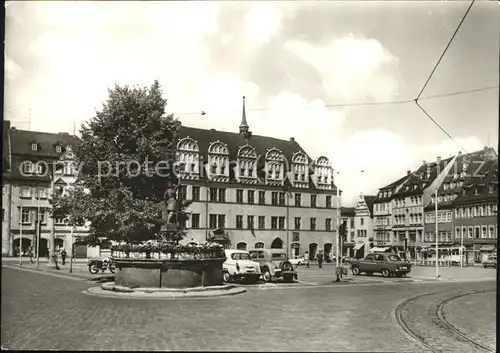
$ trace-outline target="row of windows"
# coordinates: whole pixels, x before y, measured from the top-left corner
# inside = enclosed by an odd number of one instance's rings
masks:
[[[480,226],[472,227],[474,226],[469,226],[455,227],[455,233],[456,237],[462,237],[466,239],[480,238],[484,239],[488,238],[492,238],[497,239],[496,229],[494,225],[484,225]]]
[[[445,211],[443,212],[438,212],[438,223],[451,223],[452,221],[452,212],[450,211]],[[425,216],[425,223],[435,223],[435,213],[426,213]]]
[[[389,203],[382,203],[380,204],[375,204],[375,211],[389,211]]]
[[[34,187],[21,187],[20,190],[20,197],[23,198],[27,198],[31,199],[33,197],[43,199],[47,199],[48,189],[44,187],[32,188]]]
[[[407,218],[405,214],[395,215],[394,218],[394,224],[399,225],[404,225],[406,224],[406,220],[408,220],[408,224],[422,224],[422,220],[423,218],[422,213],[413,213],[408,215],[408,217]]]
[[[486,204],[463,207],[455,208],[455,218],[467,218],[487,216],[491,216],[496,215],[497,209],[497,203],[489,203],[491,204]]]
[[[222,214],[209,214],[209,228],[213,229],[218,228],[226,228],[226,215]],[[270,229],[275,230],[284,230],[286,219],[285,217],[272,216]],[[191,228],[200,228],[200,214],[193,213],[191,216]],[[255,229],[255,215],[246,215],[246,229]],[[236,229],[243,229],[245,228],[243,215],[236,215],[235,226]],[[258,216],[257,221],[257,229],[268,229],[266,226],[266,216]],[[302,221],[301,217],[294,217],[294,230],[302,230]],[[309,218],[309,230],[317,230],[317,218]],[[332,218],[325,218],[325,226],[324,230],[328,231],[332,230]]]
[[[255,190],[246,190],[246,204],[255,204],[266,205],[266,191],[258,191],[257,195]],[[209,202],[218,202],[222,203],[227,202],[226,195],[226,188],[209,188]],[[279,205],[282,206],[286,205],[286,192],[271,192],[271,205],[275,206]],[[192,186],[192,196],[191,200],[196,201],[200,201],[200,186]],[[236,202],[242,204],[244,203],[245,190],[241,189],[236,189]],[[178,192],[178,196],[181,201],[187,199],[187,186],[181,186]],[[299,207],[303,206],[302,194],[298,193],[294,193],[294,206]],[[310,195],[310,207],[318,207],[317,199],[317,195]],[[332,208],[332,195],[327,195],[325,199],[325,208]],[[256,201],[256,195],[258,198]]]
[[[22,164],[23,173],[28,174],[40,174],[44,173],[43,167],[47,163],[36,163],[29,161],[24,161]],[[74,163],[65,163],[61,162],[61,169],[57,166],[56,174],[73,175],[77,174],[76,173],[76,167]]]
[[[38,151],[40,149],[40,145],[39,147],[38,143],[32,143],[31,146],[31,150],[34,151]],[[56,153],[62,153],[63,149],[64,148],[60,145],[56,145],[55,148]]]
[[[395,207],[401,207],[410,206],[421,205],[423,202],[423,196],[410,196],[412,197],[403,198],[399,198],[394,200],[394,203]],[[407,203],[408,200],[408,205]]]

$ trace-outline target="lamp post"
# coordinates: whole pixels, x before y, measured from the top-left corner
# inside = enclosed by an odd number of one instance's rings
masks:
[[[70,264],[69,273],[72,273],[73,271],[73,264],[74,246],[74,228],[75,228],[74,224],[71,228],[71,249],[70,260]]]
[[[39,268],[39,256],[41,232],[40,209],[40,193],[38,187],[36,190],[37,207],[37,211],[35,227],[36,247],[36,267]]]
[[[22,220],[23,206],[20,206],[20,216],[19,220],[20,230],[19,247],[19,257],[20,265],[22,265],[22,238],[23,234],[22,229],[23,231]]]
[[[342,277],[341,276],[341,270],[339,266],[340,246],[339,242],[340,238],[339,234],[340,232],[339,226],[340,224],[340,196],[338,183],[337,181],[336,190],[336,225],[334,234],[335,239],[334,240],[336,244],[336,278],[336,282],[340,282]],[[337,177],[339,174],[339,172],[337,172]]]
[[[436,187],[434,197],[435,195],[435,242],[436,262],[436,278],[439,278],[439,271],[438,250],[438,190]]]
[[[48,264],[49,268],[58,270],[60,269],[57,263],[56,253],[55,236],[55,219],[52,219],[52,223],[50,239],[50,248],[49,252],[50,260]],[[63,192],[62,188],[58,187],[55,186],[55,171],[52,171],[50,177],[51,175],[51,187],[53,194],[61,195]]]

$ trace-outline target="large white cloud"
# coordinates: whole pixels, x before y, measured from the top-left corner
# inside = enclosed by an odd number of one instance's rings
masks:
[[[259,43],[268,41],[280,31],[282,15],[278,6],[272,3],[256,2],[252,6],[247,14],[245,25],[246,25],[245,32],[248,39]]]
[[[327,45],[319,45],[300,40],[291,40],[285,44],[285,48],[294,53],[303,60],[313,66],[322,74],[324,87],[331,96],[344,102],[365,102],[369,99],[379,101],[390,99],[397,93],[398,82],[394,74],[394,70],[399,60],[394,56],[375,39],[367,39],[350,34],[344,37],[331,40]]]

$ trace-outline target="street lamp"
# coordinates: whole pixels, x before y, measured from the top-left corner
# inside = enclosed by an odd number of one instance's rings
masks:
[[[440,278],[439,271],[438,250],[438,189],[436,188],[434,194],[435,198],[435,242],[436,262],[436,278]]]
[[[336,282],[340,282],[342,278],[342,271],[339,266],[339,258],[341,255],[341,251],[339,242],[340,238],[340,227],[339,229],[340,221],[340,195],[338,182],[337,180],[336,191],[336,222],[335,231],[334,233],[336,237],[334,240],[336,244]],[[339,172],[337,172],[337,177],[339,174]]]

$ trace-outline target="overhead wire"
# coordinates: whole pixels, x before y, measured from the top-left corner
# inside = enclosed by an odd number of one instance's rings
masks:
[[[422,94],[426,88],[428,84],[432,78],[441,61],[446,53],[466,18],[476,0],[472,0],[458,25],[438,60],[415,100],[414,101],[418,108],[439,128],[462,150],[466,153],[468,152],[452,137],[450,133],[449,133],[433,118],[431,116],[418,102]]]

